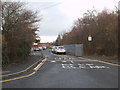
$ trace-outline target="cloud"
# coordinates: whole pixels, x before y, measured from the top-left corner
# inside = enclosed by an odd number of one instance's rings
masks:
[[[41,43],[52,42],[56,40],[57,36],[41,36]]]
[[[40,28],[39,27],[39,31],[38,33],[40,36],[43,42],[45,41],[49,42],[50,40],[50,42],[54,40],[55,40],[55,38],[60,32],[66,30],[64,31],[70,30],[70,29],[72,26],[74,22],[77,18],[81,18],[86,11],[87,10],[93,9],[93,5],[95,8],[95,9],[100,10],[104,9],[105,7],[109,9],[114,9],[115,4],[117,6],[119,0],[22,0],[20,1],[29,2],[28,6],[30,10],[31,9],[35,11],[37,10],[39,12],[39,16],[42,15],[42,21],[39,23],[38,24]],[[60,4],[56,4],[59,2],[61,2]],[[16,1],[18,0],[14,0],[12,1]]]
[[[73,23],[73,20],[70,18],[59,9],[57,5],[56,7],[50,9],[44,10],[43,9],[42,14],[43,18],[40,24],[40,30],[39,34],[45,36],[52,36],[57,35],[62,31],[68,29],[69,29],[70,25],[71,27]]]

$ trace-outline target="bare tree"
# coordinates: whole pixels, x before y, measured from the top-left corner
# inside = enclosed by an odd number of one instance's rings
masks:
[[[62,44],[66,45],[64,44],[84,44],[84,46],[85,54],[90,55],[90,54],[94,55],[92,54],[100,55],[115,56],[117,55],[118,45],[118,23],[117,21],[118,17],[118,13],[117,11],[109,12],[107,10],[103,10],[103,11],[98,13],[96,10],[89,10],[84,14],[83,18],[80,18],[76,21],[75,22],[72,29],[70,30],[72,31],[63,34],[62,43]],[[92,52],[88,53],[89,51],[89,44],[88,40],[87,39],[89,35],[91,35],[93,39],[92,38],[92,42],[90,42],[91,45],[90,46]]]
[[[2,13],[3,23],[2,28],[3,26],[2,34],[5,38],[4,43],[3,41],[3,45],[6,41],[7,43],[6,47],[7,51],[7,54],[10,61],[15,61],[21,59],[19,58],[25,59],[29,54],[32,44],[33,40],[34,42],[35,34],[36,29],[37,31],[37,25],[36,27],[35,23],[41,20],[37,17],[37,13],[30,10],[25,9],[25,4],[20,2],[2,2]],[[3,50],[4,52],[4,47]],[[5,61],[4,59],[3,62]]]

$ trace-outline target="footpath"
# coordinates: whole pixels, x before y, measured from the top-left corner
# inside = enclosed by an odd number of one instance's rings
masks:
[[[12,66],[12,67],[7,68],[3,68],[2,71],[2,75],[1,74],[0,76],[2,76],[2,79],[4,79],[2,80],[11,78],[22,75],[23,74],[28,72],[35,67],[44,59],[43,55],[41,51],[37,51],[32,53],[31,54],[28,58],[27,61],[21,64]]]
[[[89,59],[102,61],[110,63],[116,64],[120,65],[120,60],[107,58],[108,57],[103,57],[91,56],[83,56],[84,58],[88,58]]]

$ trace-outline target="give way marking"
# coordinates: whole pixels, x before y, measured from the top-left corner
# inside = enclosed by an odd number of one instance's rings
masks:
[[[62,68],[66,69],[64,68],[73,69],[78,69],[76,68],[83,69],[102,69],[109,68],[109,67],[101,65],[97,66],[99,65],[90,64],[88,63],[86,64],[61,64]]]

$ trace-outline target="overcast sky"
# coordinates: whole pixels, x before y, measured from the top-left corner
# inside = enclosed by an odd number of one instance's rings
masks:
[[[43,20],[39,23],[38,24],[40,28],[39,29],[38,36],[39,34],[41,38],[41,42],[51,42],[56,40],[58,34],[63,32],[64,31],[68,31],[72,27],[74,22],[77,18],[81,18],[86,11],[87,10],[92,10],[93,8],[93,6],[96,10],[101,11],[106,8],[112,10],[116,8],[114,7],[119,5],[118,4],[119,0],[18,0],[21,1],[28,2],[28,8],[39,12],[39,17],[43,18],[41,19]],[[12,0],[15,1],[17,0]]]

